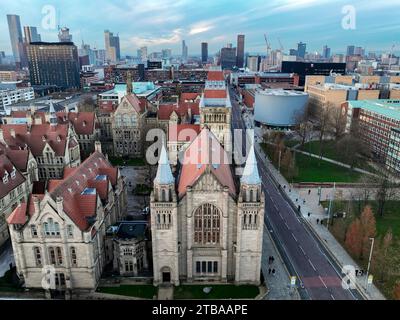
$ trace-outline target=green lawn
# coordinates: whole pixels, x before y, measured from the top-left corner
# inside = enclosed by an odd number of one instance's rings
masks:
[[[339,154],[336,147],[336,140],[330,140],[328,141],[322,141],[322,156],[340,162],[347,163],[346,159],[343,158],[339,151]],[[304,144],[304,146],[297,148],[300,150],[318,155],[319,155],[320,141],[312,141]],[[374,173],[377,171],[373,167],[369,165],[365,159],[358,158],[355,164],[355,167],[360,168]]]
[[[232,285],[182,285],[174,288],[174,299],[231,299],[247,299],[245,298],[251,299],[256,297],[259,293],[259,287],[252,285],[238,285],[240,286]],[[207,294],[202,291],[206,287],[212,287],[211,292]]]
[[[109,160],[113,166],[143,166],[146,164],[144,160],[144,158],[132,158],[126,159],[118,157],[109,157]]]
[[[377,246],[390,227],[392,229],[393,237],[393,244],[390,250],[391,256],[389,267],[392,271],[392,272],[384,282],[379,281],[379,277],[375,277],[374,282],[385,296],[391,300],[393,297],[393,290],[396,282],[400,281],[399,264],[400,266],[400,201],[386,201],[383,218],[375,214],[377,234],[376,241]],[[335,201],[333,205],[333,212],[347,211],[347,215],[343,225],[347,226],[352,222],[355,217],[359,216],[361,210],[362,211],[366,203],[357,201],[347,202],[349,201]],[[333,221],[334,225],[330,229],[332,233],[345,249],[343,238],[336,233],[336,223],[343,219],[338,218]],[[367,266],[367,259],[360,261],[357,257],[353,257],[357,262],[361,266],[366,270]],[[373,212],[377,212],[377,201],[368,201],[367,204],[371,206]],[[328,202],[322,202],[323,207],[328,207]],[[375,270],[371,270],[372,274]]]
[[[152,285],[120,285],[122,286],[114,287],[99,287],[97,290],[98,292],[119,295],[128,296],[141,298],[152,299],[154,295],[157,295],[157,288]]]
[[[296,165],[298,168],[298,176],[288,181],[293,183],[304,182],[356,182],[362,175],[349,169],[315,158],[300,153],[296,153],[295,157]],[[263,144],[262,147],[277,168],[278,164],[274,161],[273,152],[273,146],[265,144]],[[283,176],[286,173],[282,170]]]

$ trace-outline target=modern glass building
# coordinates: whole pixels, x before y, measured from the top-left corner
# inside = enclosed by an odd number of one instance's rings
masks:
[[[239,68],[243,68],[244,62],[244,54],[245,36],[243,35],[238,35],[237,38],[237,51],[236,62],[236,66]]]
[[[20,17],[17,15],[7,15],[7,19],[8,23],[10,38],[12,50],[16,65],[18,66],[22,66],[26,63],[26,59],[24,55],[23,44],[23,39],[21,26],[20,21]]]
[[[202,63],[206,63],[208,59],[208,43],[206,42],[202,42],[201,45],[201,51],[202,59]]]
[[[37,42],[35,43],[31,43],[27,46],[28,60],[31,84],[34,85],[56,85],[62,89],[80,89],[79,63],[77,47],[71,42],[59,42],[53,43]]]

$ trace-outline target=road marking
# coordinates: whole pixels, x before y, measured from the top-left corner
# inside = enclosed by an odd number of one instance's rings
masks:
[[[278,213],[282,220],[283,220],[283,216],[282,216],[281,212],[278,212]]]
[[[299,245],[300,250],[302,251],[303,255],[307,255],[306,254],[303,248]]]
[[[274,203],[274,206],[277,212],[278,211],[279,212],[278,208]]]
[[[332,294],[331,295],[332,300],[336,300]]]
[[[290,231],[288,224],[287,226],[286,220],[284,223],[288,230],[289,229]]]
[[[312,267],[314,270],[315,271],[317,271],[313,264],[312,263],[310,259],[308,259],[309,263]]]
[[[296,242],[298,242],[296,237],[295,237],[293,233],[292,232],[292,236]]]
[[[323,280],[321,276],[319,276],[319,278],[325,287],[326,288],[328,288],[324,281]]]

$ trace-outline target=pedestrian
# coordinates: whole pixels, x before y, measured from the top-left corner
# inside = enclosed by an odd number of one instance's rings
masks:
[[[271,256],[272,263],[273,261],[274,263],[274,259],[275,260],[273,256]]]
[[[308,195],[310,195],[311,191],[311,189],[308,190]]]
[[[310,212],[308,212],[308,217],[310,217]]]
[[[284,185],[284,189],[286,189],[286,185]]]
[[[304,198],[303,200],[303,204],[305,204],[306,200]]]
[[[296,198],[296,202],[298,202],[298,198]]]
[[[275,269],[272,269],[272,275],[275,276]]]
[[[317,219],[317,224],[319,224],[319,219]]]
[[[269,274],[271,274],[271,268],[269,268],[268,273]]]

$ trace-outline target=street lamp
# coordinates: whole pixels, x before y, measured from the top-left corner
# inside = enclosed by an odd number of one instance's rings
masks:
[[[279,150],[279,154],[278,165],[278,170],[280,174],[281,159],[281,150]]]
[[[366,278],[365,285],[367,291],[368,289],[368,280],[370,265],[372,257],[373,250],[374,244],[374,240],[376,239],[372,238],[370,238],[368,239],[372,241],[372,242],[370,250],[369,260],[368,262]]]

